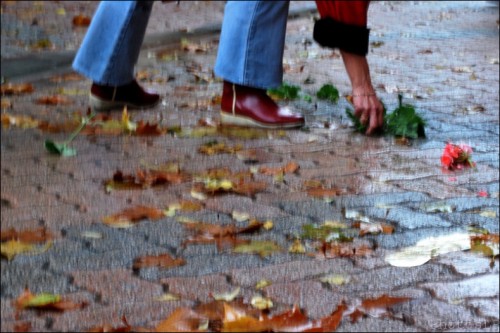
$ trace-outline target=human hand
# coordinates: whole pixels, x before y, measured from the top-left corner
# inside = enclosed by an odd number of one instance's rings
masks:
[[[369,94],[353,94],[351,98],[354,109],[354,115],[359,119],[361,124],[367,126],[366,134],[371,135],[379,129],[381,129],[384,124],[384,108],[382,104],[375,94],[374,92]]]

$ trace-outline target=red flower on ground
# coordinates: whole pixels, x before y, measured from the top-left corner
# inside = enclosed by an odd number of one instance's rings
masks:
[[[458,145],[450,143],[447,143],[444,149],[443,153],[441,157],[441,163],[446,169],[450,170],[454,170],[461,169],[465,167],[475,167],[475,162],[473,162],[471,158],[472,152],[472,148],[465,144],[460,144]]]
[[[488,192],[484,190],[482,190],[478,192],[478,196],[481,197],[488,197]]]

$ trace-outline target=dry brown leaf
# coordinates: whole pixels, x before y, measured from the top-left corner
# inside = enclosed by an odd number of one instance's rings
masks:
[[[194,332],[210,330],[210,331],[233,332],[332,332],[336,330],[341,321],[346,310],[346,306],[342,304],[328,316],[314,320],[307,317],[296,304],[292,309],[270,317],[267,310],[258,310],[240,300],[227,302],[225,301],[214,301],[207,303],[200,304],[195,309],[179,308],[156,327],[156,332],[185,332],[190,331]]]
[[[35,102],[36,104],[51,105],[68,105],[73,103],[72,101],[65,97],[60,95],[53,95],[51,96],[46,96],[38,98]]]
[[[59,75],[52,77],[49,81],[58,83],[70,81],[80,81],[84,79],[84,76],[81,75],[75,72],[70,72],[72,73],[62,74],[64,75]]]
[[[347,308],[345,305],[341,304],[337,308],[331,315],[320,319],[313,322],[311,329],[304,330],[304,332],[335,332],[338,327],[342,319],[343,315]]]
[[[356,222],[352,224],[354,228],[359,228],[359,236],[363,236],[367,234],[376,234],[381,233],[388,234],[392,234],[395,228],[387,224],[381,223],[372,223],[360,222]]]
[[[3,98],[1,98],[1,110],[10,109],[12,108],[12,103],[9,99]]]
[[[219,251],[226,249],[234,248],[237,246],[244,244],[247,244],[251,241],[241,239],[233,235],[224,236],[218,237],[212,239],[204,236],[191,236],[186,239],[182,244],[183,247],[190,244],[211,244],[215,243]]]
[[[43,227],[33,230],[16,231],[13,227],[5,231],[1,231],[1,240],[2,242],[11,240],[15,240],[20,241],[26,243],[42,243],[53,239],[52,233],[47,232],[46,228]]]
[[[353,104],[353,99],[352,95],[346,95],[346,99],[352,106]]]
[[[91,21],[92,20],[88,17],[81,14],[74,16],[72,21],[73,25],[73,26],[80,27],[87,27],[90,25]]]
[[[358,308],[355,308],[349,315],[351,322],[357,322],[360,318],[364,317],[365,313]]]
[[[340,323],[346,308],[345,305],[341,305],[329,316],[316,320],[310,320],[296,305],[290,310],[274,316],[269,317],[265,314],[261,313],[259,317],[246,311],[240,309],[236,309],[225,303],[222,331],[233,332],[331,332],[335,331]]]
[[[395,297],[389,296],[385,294],[377,298],[362,300],[361,305],[357,306],[349,315],[352,322],[355,322],[366,315],[373,317],[379,317],[383,316],[387,314],[387,309],[396,304],[409,301],[412,299],[408,297]]]
[[[271,330],[275,332],[298,331],[302,331],[310,327],[311,324],[308,318],[300,309],[297,305],[294,305],[292,309],[281,314],[274,316],[270,318],[265,317],[264,320],[266,324]]]
[[[134,260],[133,267],[134,269],[138,269],[146,267],[155,267],[168,268],[180,266],[185,265],[185,260],[181,258],[174,259],[168,254],[162,254],[158,255],[152,255],[139,257]]]
[[[107,216],[102,219],[104,223],[112,227],[122,228],[125,227],[129,227],[141,220],[147,219],[152,220],[157,220],[165,216],[163,210],[152,207],[144,206],[137,206],[130,208],[126,209],[119,213],[113,215]]]
[[[262,174],[267,175],[272,175],[274,176],[280,174],[287,174],[296,172],[299,168],[298,164],[294,162],[290,162],[285,165],[286,166],[280,167],[263,167],[259,168],[259,172]]]
[[[221,168],[219,169],[212,169],[208,170],[198,178],[198,182],[194,184],[193,191],[200,193],[210,194],[213,195],[223,193],[233,193],[251,196],[266,189],[268,184],[264,182],[257,182],[252,180],[253,176],[251,172],[248,171],[233,173],[227,168]]]
[[[21,295],[17,299],[13,301],[15,307],[19,310],[30,308],[34,308],[42,310],[65,311],[79,309],[84,307],[88,305],[88,302],[83,302],[77,303],[67,300],[63,300],[61,296],[47,293],[36,294],[32,294],[29,289],[25,289]]]
[[[199,147],[198,152],[208,155],[223,154],[221,153],[233,154],[241,150],[243,145],[239,144],[238,144],[232,147],[226,146],[226,144],[224,143],[214,142],[210,142],[208,143],[203,145]]]
[[[319,256],[327,258],[346,257],[365,256],[369,255],[373,253],[373,248],[370,244],[362,242],[334,242],[330,243],[326,242],[323,242],[320,251]]]
[[[476,234],[470,236],[472,242],[478,242],[476,241],[483,242],[490,242],[498,244],[500,239],[500,238],[499,234]]]
[[[190,244],[210,244],[215,243],[220,251],[225,248],[233,248],[239,245],[248,244],[250,241],[239,239],[237,236],[241,234],[246,234],[255,232],[259,230],[263,227],[264,223],[253,220],[245,227],[237,227],[233,225],[221,225],[198,222],[186,222],[182,224],[193,233],[183,242],[183,246]]]
[[[399,303],[408,301],[412,298],[406,297],[395,297],[389,296],[384,294],[384,295],[374,299],[367,299],[363,300],[361,306],[365,309],[382,308],[386,308]]]
[[[177,308],[168,318],[164,320],[156,327],[155,332],[198,332],[201,325],[208,320],[206,317],[191,309],[185,308]]]
[[[54,133],[67,133],[75,131],[79,126],[80,125],[79,121],[73,120],[71,120],[66,122],[58,124],[53,124],[46,121],[40,121],[38,125],[38,129],[45,132]],[[80,132],[83,134],[88,134],[84,131]]]
[[[291,173],[295,173],[300,167],[296,162],[289,162],[283,167],[283,171],[287,174]]]
[[[160,169],[156,170],[151,169],[147,170],[140,169],[136,172],[136,176],[125,174],[119,170],[115,172],[112,180],[108,180],[104,182],[107,192],[116,189],[138,189],[172,183],[177,184],[187,180],[191,177],[190,176],[180,172],[180,170],[168,171],[164,171]]]
[[[148,187],[170,183],[177,184],[181,183],[186,180],[187,180],[187,176],[179,172],[175,171],[174,172],[155,170],[138,170],[137,173],[136,181],[144,186]]]
[[[213,236],[211,237],[216,237],[232,235],[253,233],[258,231],[263,227],[264,223],[254,220],[251,220],[247,227],[238,227],[231,225],[224,226],[205,223],[192,223],[187,227],[194,227],[193,229],[199,234],[203,234]]]
[[[267,330],[267,328],[263,322],[259,320],[256,316],[248,312],[245,308],[239,307],[234,307],[230,304],[226,302],[223,303],[222,329],[223,332],[262,332]]]
[[[32,84],[26,83],[16,84],[8,83],[6,84],[2,84],[0,90],[1,88],[1,95],[17,95],[27,93],[31,93],[35,90]]]
[[[142,120],[137,123],[137,127],[135,131],[135,135],[142,136],[157,136],[163,134],[164,134],[164,130],[160,129],[158,124],[149,124],[149,122],[144,123]]]
[[[345,191],[340,189],[334,188],[324,189],[326,188],[309,188],[311,189],[307,189],[307,194],[311,196],[317,198],[329,198],[337,196],[341,194],[345,193]]]
[[[189,212],[193,212],[201,210],[205,206],[201,203],[192,201],[185,200],[181,200],[180,203],[180,208],[182,211]]]
[[[165,212],[166,215],[171,217],[175,215],[178,210],[186,212],[191,212],[198,211],[204,208],[204,206],[202,203],[190,201],[183,200],[181,201],[170,204]]]
[[[20,115],[19,116],[15,116],[8,113],[3,113],[2,112],[1,117],[2,126],[7,128],[11,126],[14,126],[19,127],[25,129],[30,128],[34,128],[38,127],[40,123],[35,119],[33,117]]]
[[[263,182],[246,182],[242,181],[239,183],[234,185],[232,191],[235,193],[244,195],[248,196],[252,196],[257,193],[260,192],[264,191],[267,187],[267,183]]]
[[[104,183],[106,190],[106,192],[110,192],[112,190],[117,190],[121,189],[125,190],[138,189],[142,189],[144,185],[135,180],[137,179],[132,175],[123,174],[121,170],[116,171],[111,180],[106,180]]]

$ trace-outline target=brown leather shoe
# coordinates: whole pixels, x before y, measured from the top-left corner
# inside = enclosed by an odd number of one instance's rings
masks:
[[[90,105],[93,109],[102,110],[106,110],[118,108],[123,108],[126,104],[128,108],[148,108],[153,107],[158,104],[160,97],[158,94],[146,92],[135,80],[128,84],[120,86],[110,86],[100,85],[93,83],[91,87],[90,100]]]
[[[280,107],[267,95],[265,90],[238,85],[224,81],[221,105],[221,123],[227,125],[233,125],[273,129],[284,128],[294,128],[304,126],[304,119],[301,115],[292,112],[287,108]]]

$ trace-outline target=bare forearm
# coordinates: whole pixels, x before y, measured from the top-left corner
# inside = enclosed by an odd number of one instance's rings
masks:
[[[383,115],[383,106],[377,97],[371,81],[371,77],[368,63],[366,57],[342,51],[341,52],[346,70],[350,79],[352,87],[353,105],[355,109],[354,115],[359,118],[361,123],[367,126],[367,134],[371,134],[382,127],[384,122]]]
[[[369,67],[366,57],[342,51],[340,51],[342,56],[343,61],[347,72],[350,79],[352,88],[352,93],[355,95],[372,94],[376,93],[375,92],[372,85]]]

